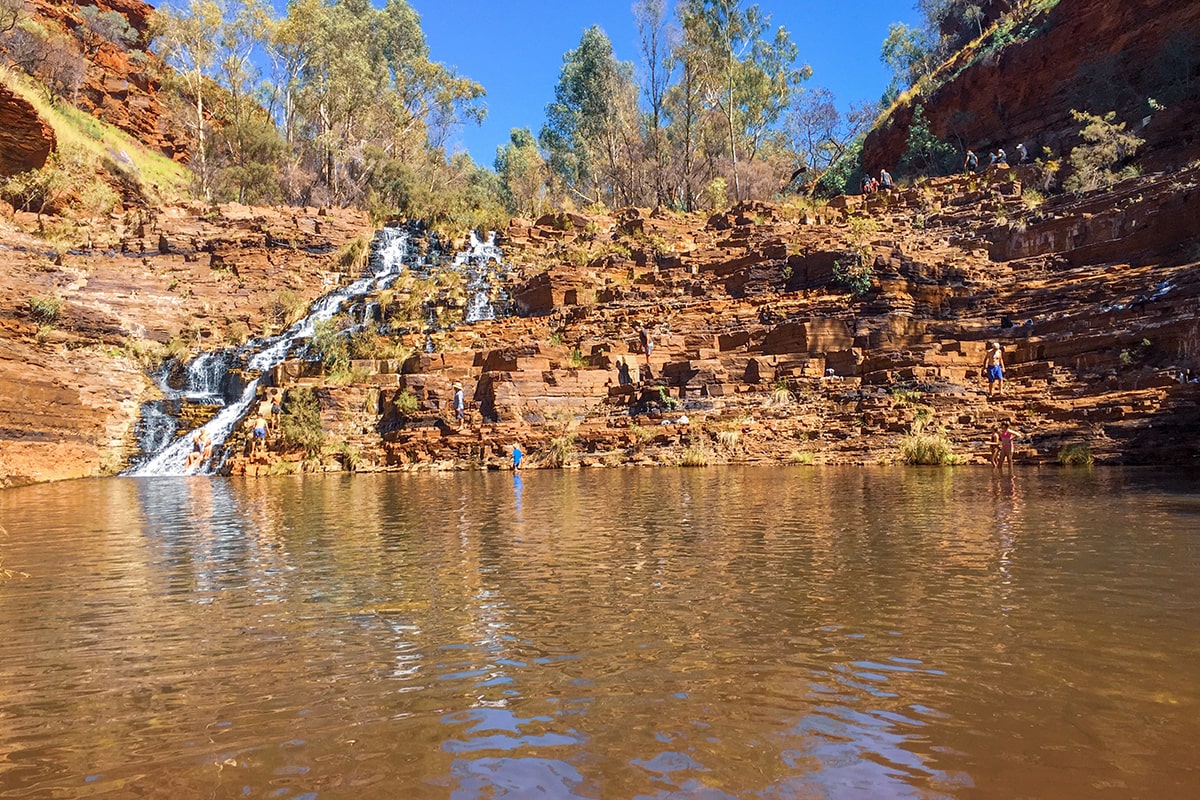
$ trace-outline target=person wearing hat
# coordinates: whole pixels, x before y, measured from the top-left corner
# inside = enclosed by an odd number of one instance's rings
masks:
[[[461,426],[463,422],[465,407],[463,388],[462,383],[456,381],[453,385],[454,392],[452,402],[452,406],[457,426]]]
[[[1003,381],[1004,367],[1002,349],[999,341],[990,342],[984,361],[984,369],[988,382],[988,396],[992,397],[994,393],[1003,397]]]

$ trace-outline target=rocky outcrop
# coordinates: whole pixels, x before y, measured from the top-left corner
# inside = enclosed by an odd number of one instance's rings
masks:
[[[1113,111],[1146,141],[1142,163],[1147,169],[1177,167],[1200,157],[1200,134],[1192,123],[1200,111],[1200,50],[1195,43],[1200,24],[1200,4],[1186,0],[1151,0],[1115,3],[1108,0],[1062,0],[1049,11],[1018,19],[1006,36],[1024,39],[1003,47],[966,50],[942,68],[936,79],[941,87],[917,97],[934,134],[964,150],[969,147],[981,153],[1003,146],[1012,157],[1016,143],[1024,142],[1032,158],[1047,148],[1059,159],[1078,143],[1079,123],[1071,119],[1071,108],[1101,114]],[[894,109],[889,119],[870,133],[863,147],[864,164],[871,173],[894,168],[905,151],[913,105],[905,104]],[[1151,108],[1151,97],[1161,110]]]
[[[41,119],[33,105],[0,83],[0,177],[8,177],[28,170],[41,168],[56,145],[56,139],[53,131],[47,123]]]
[[[158,395],[146,371],[167,356],[240,343],[250,336],[279,331],[294,314],[355,268],[339,256],[346,243],[370,234],[365,218],[357,213],[304,209],[279,210],[228,205],[215,210],[199,205],[132,213],[91,230],[91,244],[64,253],[0,220],[0,416],[0,485],[112,473],[124,467],[136,446],[131,433],[142,402]],[[16,222],[32,229],[37,225],[32,215],[17,213]]]
[[[532,466],[709,463],[886,463],[900,460],[902,441],[916,430],[938,431],[966,463],[986,461],[988,431],[1003,418],[1027,434],[1018,457],[1025,462],[1052,463],[1071,444],[1104,462],[1196,464],[1200,451],[1189,431],[1200,423],[1200,384],[1185,381],[1200,372],[1200,168],[1140,178],[1087,197],[1059,196],[1031,208],[1021,182],[1039,177],[1033,168],[935,180],[892,195],[844,198],[825,207],[742,206],[708,219],[633,209],[566,227],[554,219],[514,225],[506,253],[529,270],[513,289],[526,316],[462,326],[432,335],[433,350],[403,362],[358,362],[365,380],[349,388],[326,380],[314,364],[286,364],[272,379],[285,392],[316,391],[329,441],[322,457],[299,454],[277,437],[266,454],[242,455],[236,438],[232,470],[251,474],[289,469],[433,469],[503,467],[513,442],[521,442]],[[1004,395],[990,397],[979,371],[988,340],[1001,341],[1008,366]],[[870,287],[857,297],[839,285],[832,266],[866,256]],[[456,426],[447,408],[454,381],[463,383],[470,405],[467,424]],[[638,335],[643,326],[653,331],[653,350],[646,354]],[[655,254],[640,252],[651,230]]]
[[[79,108],[125,132],[147,146],[177,160],[185,160],[190,139],[186,131],[178,124],[160,95],[163,66],[157,56],[147,51],[146,37],[153,8],[140,0],[99,0],[93,4],[103,11],[113,11],[123,15],[140,38],[127,50],[103,41],[92,54],[75,101]],[[78,5],[47,0],[31,0],[30,7],[35,15],[53,28],[76,33],[83,27]]]

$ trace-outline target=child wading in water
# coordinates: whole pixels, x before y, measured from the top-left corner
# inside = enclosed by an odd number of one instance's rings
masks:
[[[993,427],[990,439],[990,450],[988,459],[994,468],[998,468],[999,464],[1001,445],[1000,432],[1001,428],[1000,424]]]

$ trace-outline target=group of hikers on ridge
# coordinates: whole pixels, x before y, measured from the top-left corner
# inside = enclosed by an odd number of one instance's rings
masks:
[[[874,177],[869,174],[865,174],[860,181],[860,190],[863,195],[867,195],[890,191],[895,188],[894,180],[886,169],[881,169],[878,177]],[[983,168],[983,173],[994,167],[1009,167],[1008,156],[1002,146],[987,154],[988,161]],[[967,174],[975,174],[980,172],[980,159],[973,150],[968,149],[962,167],[963,172]],[[1024,143],[1018,143],[1015,147],[1017,158],[1016,164],[1025,164],[1028,160],[1028,151]]]
[[[886,169],[881,169],[878,179],[865,174],[861,182],[861,190],[864,195],[882,192],[890,192],[894,187],[894,182],[891,175]]]
[[[1008,157],[1004,149],[1001,147],[988,154],[988,162],[984,168],[984,172],[994,167],[1008,167]],[[980,160],[973,150],[968,148],[962,169],[965,174],[974,174],[979,172]],[[1024,164],[1028,159],[1028,151],[1023,143],[1018,143],[1015,147],[1018,164]]]

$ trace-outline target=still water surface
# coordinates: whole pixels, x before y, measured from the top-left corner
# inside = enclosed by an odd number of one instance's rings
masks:
[[[982,470],[729,468],[429,475],[327,476],[249,480],[180,478],[82,481],[0,491],[0,559],[16,576],[0,582],[0,798],[1192,798],[1200,793],[1200,476],[1131,471],[1020,470],[1013,479]]]

